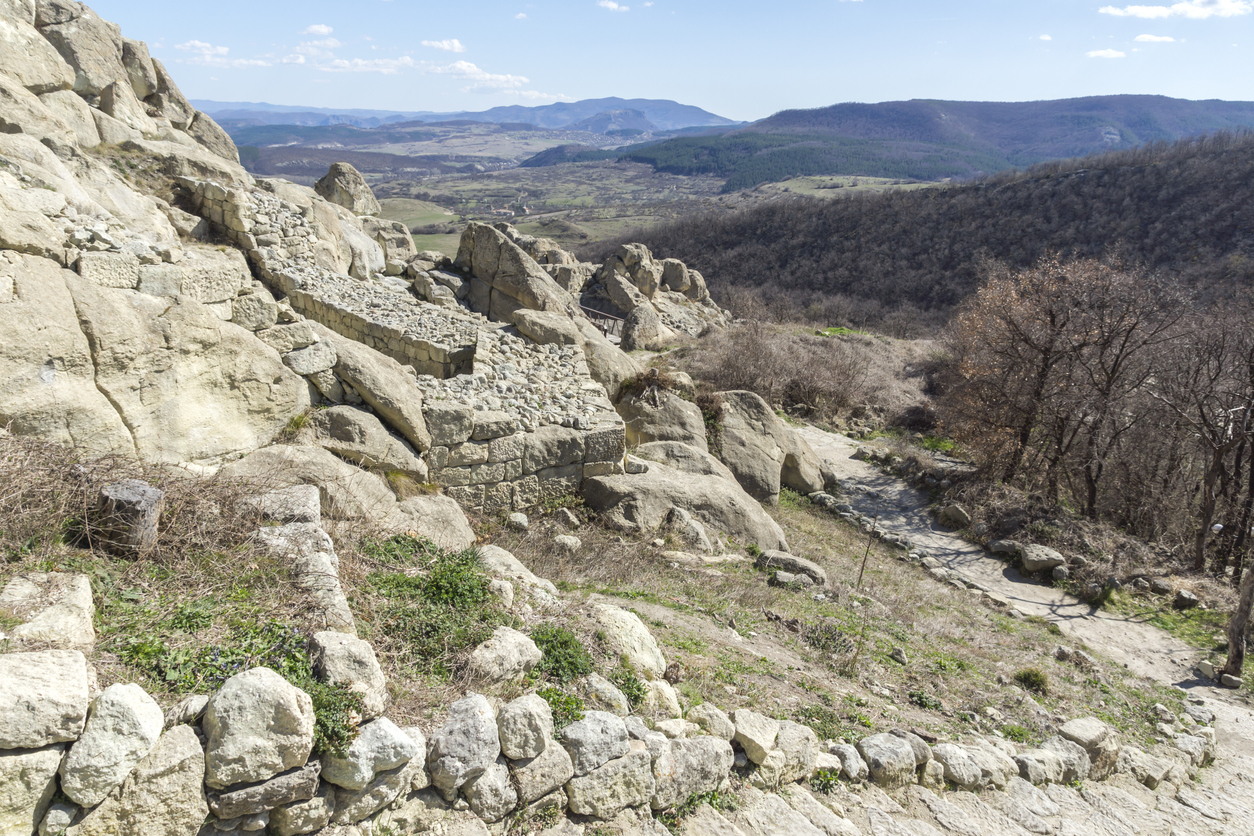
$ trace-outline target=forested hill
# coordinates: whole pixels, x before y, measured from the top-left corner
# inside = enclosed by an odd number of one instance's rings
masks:
[[[964,299],[978,284],[978,262],[985,256],[1027,267],[1049,251],[1095,257],[1117,252],[1128,259],[1177,275],[1182,283],[1250,285],[1254,280],[1254,132],[1242,131],[1035,166],[1023,172],[1002,174],[975,183],[828,200],[797,198],[725,215],[698,216],[628,235],[666,257],[676,257],[702,270],[716,291],[737,287],[759,288],[766,296],[787,296],[798,306],[842,295],[893,306],[904,302],[924,310],[944,311]]]
[[[926,179],[965,178],[1057,159],[1134,147],[1153,141],[1172,141],[1219,130],[1254,126],[1254,102],[1193,101],[1157,96],[1109,96],[1015,103],[918,100],[872,104],[841,104],[818,109],[785,111],[719,137],[673,140],[626,154],[626,158],[655,165],[656,169],[678,174],[710,173],[727,178],[728,191],[798,175],[841,174]]]

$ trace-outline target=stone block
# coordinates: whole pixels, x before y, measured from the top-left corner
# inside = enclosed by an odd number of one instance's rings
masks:
[[[128,253],[98,252],[90,252],[81,254],[78,264],[78,272],[83,278],[103,287],[123,289],[136,289],[138,285],[140,263],[135,255]]]

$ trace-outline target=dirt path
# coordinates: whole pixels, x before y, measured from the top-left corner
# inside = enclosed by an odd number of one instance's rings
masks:
[[[1254,768],[1254,713],[1229,692],[1195,676],[1193,669],[1201,652],[1148,623],[1093,608],[1059,590],[1020,575],[1016,570],[939,525],[928,512],[928,496],[869,464],[852,458],[860,443],[845,436],[807,427],[797,430],[820,455],[831,463],[838,477],[863,489],[849,492],[842,498],[867,517],[878,515],[882,528],[907,536],[911,542],[950,569],[955,570],[1007,598],[1024,614],[1041,616],[1058,624],[1066,637],[1083,644],[1137,674],[1168,685],[1178,686],[1204,699],[1217,716],[1220,756],[1242,761]]]

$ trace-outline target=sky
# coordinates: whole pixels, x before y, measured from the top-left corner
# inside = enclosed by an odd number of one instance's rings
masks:
[[[1140,0],[1147,5],[1107,5],[1098,0],[579,0],[477,0],[473,3],[418,0],[213,0],[95,0],[88,4],[100,15],[121,25],[124,36],[146,41],[189,98],[339,108],[444,112],[606,97],[671,99],[738,120],[756,120],[785,109],[924,98],[958,100],[1020,101],[1117,94],[1157,94],[1190,99],[1254,100],[1254,0]]]

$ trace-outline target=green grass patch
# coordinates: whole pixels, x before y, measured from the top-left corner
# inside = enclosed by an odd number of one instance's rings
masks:
[[[1035,737],[1034,733],[1028,728],[1018,724],[1008,724],[1001,727],[1001,731],[1004,737],[1009,740],[1014,742],[1027,744],[1033,742]]]
[[[555,687],[546,687],[535,692],[549,704],[553,717],[555,731],[559,731],[566,726],[583,719],[584,715],[585,704],[582,699],[563,690]]]
[[[835,326],[821,329],[817,332],[819,335],[831,337],[862,335],[866,335],[866,332],[845,327]]]
[[[532,631],[531,638],[544,655],[536,670],[539,674],[559,683],[564,684],[593,672],[594,668],[592,657],[585,648],[581,639],[568,628],[556,625],[541,625]]]
[[[819,768],[808,780],[809,786],[817,792],[824,794],[828,794],[834,791],[838,787],[839,783],[840,770],[833,768]]]
[[[1216,645],[1213,637],[1217,634],[1226,634],[1229,619],[1228,614],[1220,610],[1202,609],[1198,607],[1187,610],[1176,610],[1170,606],[1170,598],[1135,597],[1123,591],[1114,591],[1106,599],[1106,609],[1137,620],[1145,621],[1202,650],[1214,650]]]

